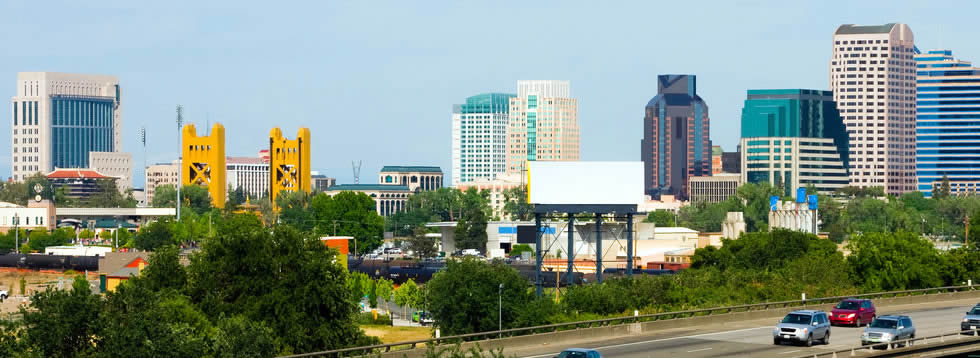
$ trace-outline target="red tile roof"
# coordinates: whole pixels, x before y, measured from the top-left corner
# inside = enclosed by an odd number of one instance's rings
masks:
[[[107,179],[111,179],[116,177],[104,175],[94,170],[88,169],[56,169],[52,172],[47,174],[46,177],[50,179],[65,178],[86,178]]]

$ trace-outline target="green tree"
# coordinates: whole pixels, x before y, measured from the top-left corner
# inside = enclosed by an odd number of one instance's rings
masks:
[[[188,268],[188,291],[191,298],[207,316],[213,317],[242,315],[271,329],[281,344],[280,353],[325,350],[377,342],[367,337],[352,322],[357,309],[347,284],[347,271],[336,260],[335,251],[327,248],[314,236],[300,232],[287,225],[277,225],[268,230],[256,216],[247,214],[235,214],[223,221],[215,231],[215,236],[202,244],[200,251],[191,256]]]
[[[275,356],[278,349],[278,345],[274,338],[274,332],[263,324],[250,320],[240,314],[228,319],[219,320],[218,325],[219,330],[214,341],[214,348],[215,356],[221,358],[262,358]]]
[[[478,191],[474,188],[469,188],[463,195],[462,205],[464,209],[455,229],[455,235],[456,247],[460,249],[476,249],[482,251],[486,251],[487,235],[486,230],[488,221],[487,214],[489,210],[489,206],[486,197],[487,193]]]
[[[302,231],[311,231],[315,223],[315,214],[309,210],[311,199],[311,195],[303,191],[289,191],[287,192],[281,192],[276,198],[277,207],[279,208],[279,220],[281,223],[288,224]]]
[[[116,185],[115,181],[106,179],[96,180],[96,191],[85,198],[82,203],[84,207],[103,208],[131,208],[136,207],[136,201],[132,196],[132,191],[127,191],[124,196]]]
[[[102,305],[98,296],[93,295],[84,277],[79,276],[74,281],[71,290],[49,290],[37,291],[31,298],[30,309],[20,308],[23,319],[23,341],[28,350],[46,357],[72,357],[90,355],[95,348],[92,338],[100,336],[99,317]]]
[[[676,226],[675,219],[675,213],[667,210],[655,210],[647,215],[643,222],[650,223],[654,223],[658,227],[672,227]]]
[[[115,357],[130,356],[136,354],[149,357],[196,357],[208,355],[209,336],[215,330],[206,315],[202,312],[185,297],[171,290],[157,291],[150,290],[147,285],[137,284],[141,277],[125,282],[106,294],[105,307],[100,318],[103,329],[96,342],[99,356]]]
[[[523,252],[529,252],[533,258],[534,254],[533,248],[530,245],[526,244],[515,244],[511,249],[510,256],[520,257],[521,256]]]
[[[174,232],[174,222],[169,218],[163,218],[142,227],[135,237],[134,240],[135,247],[142,250],[152,251],[160,247],[177,244]]]
[[[408,306],[412,306],[413,308],[417,308],[417,298],[421,290],[420,289],[413,279],[409,279],[394,291],[394,300],[396,305],[402,307],[403,311],[403,315],[407,317],[409,315]]]
[[[165,245],[157,248],[151,255],[146,267],[141,273],[139,282],[146,285],[151,291],[160,291],[169,289],[179,292],[183,292],[187,284],[187,273],[185,268],[180,262],[180,251],[175,245]]]
[[[951,193],[951,188],[950,181],[947,175],[945,173],[941,180],[941,184],[938,186],[934,186],[932,192],[932,197],[937,200],[944,199],[950,197]]]
[[[189,209],[198,214],[204,213],[211,210],[212,204],[209,193],[205,187],[196,185],[184,185],[181,187],[182,215]],[[153,207],[175,207],[177,194],[175,186],[169,185],[160,185],[155,188],[153,203]]]
[[[377,285],[375,291],[377,298],[384,300],[385,306],[386,311],[390,311],[390,304],[394,290],[394,286],[393,281],[388,279],[381,278],[376,281]]]
[[[503,210],[509,216],[511,220],[518,220],[525,221],[533,219],[534,215],[534,205],[527,202],[527,189],[525,184],[521,186],[508,189],[503,192],[505,203]]]
[[[873,232],[855,235],[850,238],[848,248],[851,252],[847,259],[855,282],[859,283],[868,291],[884,290],[884,291],[933,287],[941,286],[943,282],[939,270],[942,266],[938,252],[930,242],[910,232],[884,233]]]
[[[382,245],[384,223],[384,219],[376,213],[374,199],[363,193],[346,191],[330,196],[320,193],[313,198],[311,206],[316,223],[315,233],[319,235],[353,236],[358,243],[357,250],[361,253],[368,252]]]
[[[412,236],[408,241],[410,247],[416,257],[422,259],[434,257],[438,254],[438,251],[436,239],[432,237],[427,237],[428,231],[425,227],[416,227]]]
[[[498,260],[490,263],[470,258],[459,260],[449,260],[446,265],[446,269],[435,274],[426,285],[428,294],[427,301],[428,307],[437,325],[447,335],[451,335],[496,330],[498,322],[498,289],[502,298],[502,321],[505,329],[514,327],[521,312],[535,299],[529,283],[518,271]],[[498,288],[503,283],[503,289]]]

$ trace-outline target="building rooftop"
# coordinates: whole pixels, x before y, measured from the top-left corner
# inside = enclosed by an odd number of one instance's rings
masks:
[[[408,192],[409,190],[407,186],[397,185],[368,184],[367,184],[338,184],[325,189],[330,192],[345,191],[403,191]]]
[[[896,24],[897,23],[889,23],[881,25],[862,25],[846,24],[842,25],[836,30],[835,35],[862,34],[889,33]]]
[[[106,179],[117,179],[117,177],[102,174],[95,170],[89,169],[73,168],[69,169],[63,168],[56,168],[55,170],[45,176],[49,179],[60,179],[83,178]]]
[[[691,229],[683,227],[654,227],[655,234],[688,233],[697,234],[698,231]]]
[[[437,173],[442,173],[441,167],[436,166],[384,166],[379,172],[414,172]]]
[[[267,164],[267,161],[259,157],[235,157],[227,156],[226,159],[226,165],[229,164]]]
[[[128,278],[131,276],[140,276],[140,271],[138,267],[124,267],[116,271],[111,274],[106,275],[106,277],[119,278]]]

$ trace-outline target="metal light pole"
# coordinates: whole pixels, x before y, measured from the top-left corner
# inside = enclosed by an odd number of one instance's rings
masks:
[[[121,228],[121,223],[120,223],[117,218],[117,229],[115,233],[115,241],[114,246],[117,250],[118,248],[118,239],[119,231]]]
[[[144,207],[148,207],[151,205],[147,199],[147,193],[148,181],[146,159],[146,131],[145,126],[141,127],[139,132],[140,138],[143,148],[143,153],[144,175],[144,184],[143,189]]]
[[[505,286],[501,283],[498,287],[498,331],[502,331],[502,288]]]
[[[176,193],[177,197],[176,204],[176,218],[178,222],[180,218],[181,197],[180,192],[182,180],[182,165],[183,165],[181,155],[183,147],[181,137],[182,122],[183,122],[182,114],[183,110],[182,106],[178,105],[176,110],[177,112],[177,117],[176,121],[177,125],[178,157],[178,178],[176,186]]]

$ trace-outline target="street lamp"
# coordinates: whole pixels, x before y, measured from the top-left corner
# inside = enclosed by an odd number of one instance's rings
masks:
[[[178,175],[176,187],[176,193],[177,197],[176,204],[176,220],[179,221],[180,217],[181,197],[180,192],[182,180],[182,149],[183,147],[181,139],[181,131],[183,119],[182,116],[183,108],[179,104],[176,109],[177,113],[176,124],[177,122],[178,160]]]
[[[501,282],[498,287],[498,331],[502,331],[502,290],[504,286]]]

